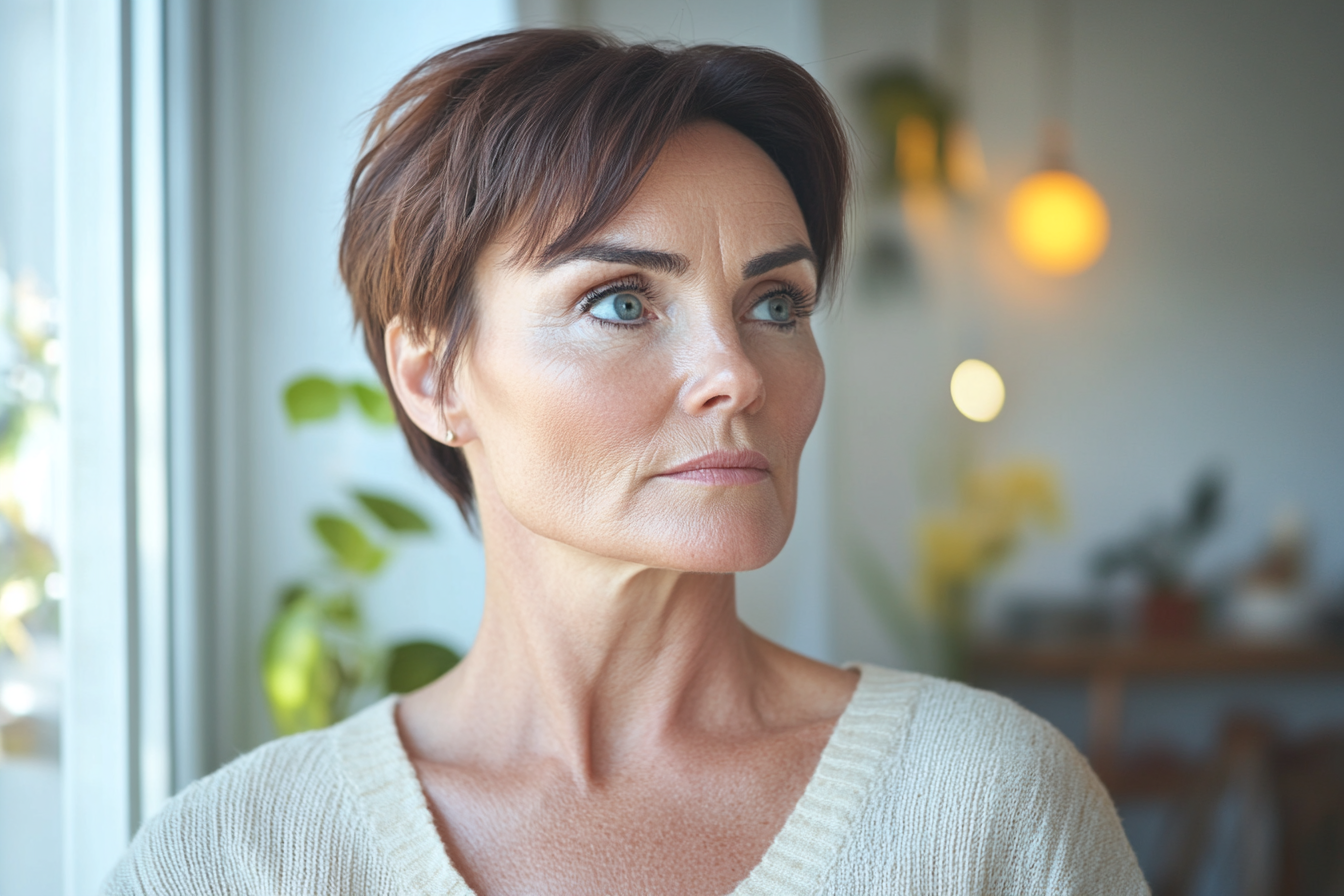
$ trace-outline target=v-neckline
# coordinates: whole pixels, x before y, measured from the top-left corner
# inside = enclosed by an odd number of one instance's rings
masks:
[[[804,896],[816,892],[839,854],[885,761],[894,754],[915,704],[921,676],[864,664],[852,664],[860,673],[859,681],[825,746],[805,790],[756,866],[727,896]],[[477,896],[450,861],[413,764],[402,744],[395,720],[396,696],[390,696],[348,720],[335,733],[342,768],[390,868],[403,877],[404,892],[439,893],[448,896]]]

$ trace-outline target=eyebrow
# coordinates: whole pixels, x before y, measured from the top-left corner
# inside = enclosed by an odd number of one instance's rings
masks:
[[[683,274],[690,269],[690,261],[681,254],[657,250],[639,249],[615,244],[595,243],[581,246],[557,256],[544,264],[542,269],[549,270],[576,261],[594,261],[603,263],[627,265],[675,275]],[[795,243],[785,247],[758,255],[747,262],[742,269],[742,279],[750,279],[801,260],[806,260],[817,266],[816,254],[805,244]]]
[[[768,272],[800,260],[810,261],[816,268],[817,262],[815,254],[809,247],[801,243],[795,243],[781,249],[761,254],[750,260],[743,266],[742,273],[743,279],[752,279]]]
[[[545,263],[542,269],[550,270],[565,264],[578,261],[593,261],[612,264],[622,264],[675,275],[684,274],[690,267],[690,261],[681,254],[655,250],[639,249],[612,244],[597,243],[580,246]]]

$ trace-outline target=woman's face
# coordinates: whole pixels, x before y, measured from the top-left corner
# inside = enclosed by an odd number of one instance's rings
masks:
[[[686,128],[667,145],[625,210],[584,245],[554,263],[517,265],[508,240],[491,246],[477,265],[478,329],[455,374],[448,418],[465,445],[488,537],[500,512],[534,533],[597,555],[649,566],[701,572],[727,572],[760,567],[781,551],[793,522],[800,455],[823,401],[824,371],[808,318],[816,299],[816,270],[803,217],[787,182],[766,154],[744,136],[720,123],[703,123]]]

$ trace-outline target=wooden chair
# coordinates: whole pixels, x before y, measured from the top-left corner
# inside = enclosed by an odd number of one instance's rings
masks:
[[[1174,852],[1154,891],[1161,896],[1191,896],[1213,854],[1221,812],[1234,814],[1237,894],[1227,896],[1344,896],[1344,733],[1324,733],[1298,744],[1280,744],[1271,725],[1255,717],[1231,717],[1225,725],[1214,758],[1203,767],[1175,808]]]

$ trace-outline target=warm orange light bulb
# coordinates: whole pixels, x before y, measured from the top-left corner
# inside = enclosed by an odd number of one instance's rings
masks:
[[[1060,276],[1075,274],[1091,266],[1103,252],[1109,237],[1109,218],[1105,204],[1095,189],[1079,176],[1065,170],[1047,170],[1031,176],[1018,185],[1009,198],[1007,212],[1007,231],[1014,249],[1024,261],[1043,272]]]

